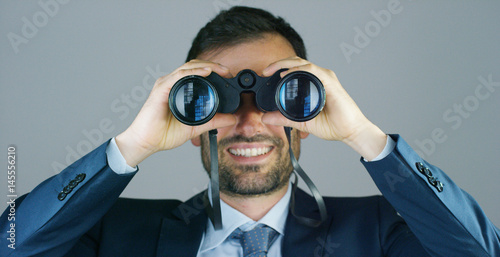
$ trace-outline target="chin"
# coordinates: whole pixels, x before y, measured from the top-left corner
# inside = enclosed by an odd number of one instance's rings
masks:
[[[258,196],[263,195],[270,194],[278,190],[283,187],[284,183],[282,181],[278,181],[267,174],[263,174],[259,172],[254,173],[246,173],[238,175],[233,177],[233,180],[222,189],[225,192],[231,195],[250,196]]]

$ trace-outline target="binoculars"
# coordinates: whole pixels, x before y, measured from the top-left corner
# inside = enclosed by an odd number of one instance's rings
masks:
[[[254,71],[248,69],[240,71],[234,78],[224,78],[213,72],[209,76],[205,77],[194,75],[183,77],[174,84],[169,95],[169,108],[176,119],[187,125],[194,126],[206,123],[217,113],[233,113],[240,107],[240,93],[255,93],[255,103],[258,109],[264,112],[269,112],[278,110],[288,119],[301,122],[310,120],[320,113],[325,103],[325,90],[320,80],[311,73],[303,71],[292,72],[281,78],[279,74],[287,69],[281,69],[269,77],[260,77]]]

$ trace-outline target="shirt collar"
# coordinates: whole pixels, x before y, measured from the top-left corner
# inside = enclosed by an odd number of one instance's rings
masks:
[[[214,230],[213,225],[210,219],[208,220],[205,232],[203,236],[200,249],[200,253],[213,249],[222,244],[231,233],[237,228],[247,231],[252,229],[258,224],[264,224],[276,230],[280,235],[284,234],[286,220],[288,213],[292,185],[289,183],[287,191],[283,197],[277,202],[265,216],[258,221],[254,221],[240,212],[230,206],[221,200],[221,212],[223,224],[222,230]],[[211,189],[209,183],[208,188],[208,196],[211,202]]]

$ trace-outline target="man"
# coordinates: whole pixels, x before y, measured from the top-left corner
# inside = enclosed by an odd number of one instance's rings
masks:
[[[342,87],[334,72],[317,66],[307,61],[301,38],[287,23],[262,10],[243,7],[236,7],[222,12],[202,29],[194,41],[186,63],[168,75],[158,79],[145,104],[129,128],[17,200],[16,221],[16,249],[8,248],[4,242],[0,249],[1,256],[263,256],[387,256],[500,256],[500,232],[487,218],[473,199],[459,188],[440,170],[424,161],[397,135],[388,136],[366,118]],[[255,106],[253,94],[242,94],[240,107],[232,114],[217,114],[208,123],[198,126],[187,126],[175,120],[168,107],[168,96],[174,83],[186,75],[208,76],[212,71],[229,79],[243,69],[250,69],[265,77],[270,76],[282,68],[288,68],[280,76],[299,70],[315,74],[325,86],[326,106],[316,118],[302,123],[290,121],[277,112],[263,113]],[[205,210],[207,204],[203,192],[184,203],[173,200],[143,200],[117,199],[137,170],[137,165],[155,152],[172,149],[190,140],[195,146],[201,146],[204,167],[210,171],[207,130],[218,129],[220,188],[223,228],[216,231]],[[363,157],[363,163],[385,197],[343,198],[325,198],[328,218],[317,227],[304,225],[289,211],[290,199],[294,201],[296,215],[318,220],[318,208],[314,200],[302,191],[292,192],[289,180],[293,169],[288,152],[288,142],[282,126],[292,127],[292,149],[297,156],[300,151],[300,141],[310,133],[326,140],[337,140],[346,143]],[[402,175],[407,179],[391,188],[382,173],[386,171]],[[257,240],[253,235],[265,238],[258,253],[250,253],[249,241]],[[8,229],[8,213],[4,212],[1,221],[2,239]]]

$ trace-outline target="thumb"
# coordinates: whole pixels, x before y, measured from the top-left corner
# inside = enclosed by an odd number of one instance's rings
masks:
[[[235,124],[236,124],[237,120],[235,116],[232,114],[228,114],[218,113],[212,118],[208,124],[210,127],[210,129],[214,129],[224,127],[231,126]]]
[[[290,120],[285,117],[278,111],[273,111],[275,112],[271,112],[265,113],[262,117],[262,122],[265,124],[279,126],[295,127],[299,124],[296,122]]]
[[[207,131],[219,128],[230,126],[236,124],[237,120],[235,116],[231,114],[227,114],[217,113],[211,120],[204,124],[199,126],[195,126],[194,129],[195,132],[194,135],[197,136]]]
[[[310,133],[308,126],[308,123],[310,123],[310,121],[306,122],[301,122],[293,121],[289,119],[282,115],[279,111],[274,111],[276,112],[271,112],[265,113],[262,117],[262,122],[265,124],[279,126],[290,127],[298,130],[303,132]]]

